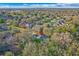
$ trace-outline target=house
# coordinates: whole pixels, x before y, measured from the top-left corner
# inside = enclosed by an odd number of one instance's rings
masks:
[[[32,23],[27,22],[23,21],[24,22],[20,22],[19,25],[21,27],[28,28],[32,28],[33,24],[32,26]]]
[[[9,51],[14,53],[15,54],[19,52],[20,52],[21,49],[16,47],[17,46],[6,44],[2,44],[4,45],[0,45],[0,55],[5,54],[3,53]]]
[[[38,26],[35,26],[37,27],[33,29],[33,31],[32,36],[34,40],[34,38],[41,39],[46,39],[47,37],[43,32],[43,26],[42,28],[39,24]],[[34,31],[34,29],[35,29],[35,30]]]
[[[7,26],[7,24],[3,23],[4,24],[0,24],[0,31],[5,31],[9,30]]]
[[[31,28],[33,27],[33,24],[28,22],[26,22],[25,26]]]
[[[60,19],[59,21],[58,19],[58,23],[61,25],[64,25],[65,24],[65,20],[64,19]]]

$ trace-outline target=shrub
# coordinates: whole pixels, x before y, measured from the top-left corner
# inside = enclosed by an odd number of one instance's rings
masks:
[[[8,56],[13,56],[15,55],[11,52],[5,52],[5,54],[3,55]]]
[[[43,42],[42,41],[43,39],[38,38],[34,38],[33,41],[37,43]]]
[[[5,21],[6,20],[0,19],[0,23],[4,23]]]

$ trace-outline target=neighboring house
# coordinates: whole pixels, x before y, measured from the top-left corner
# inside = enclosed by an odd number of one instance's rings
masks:
[[[21,49],[16,47],[17,46],[12,45],[5,44],[1,45],[0,46],[0,55],[1,55],[5,54],[3,53],[9,51],[15,54],[19,52],[20,52]]]
[[[64,25],[65,24],[65,20],[63,19],[58,19],[60,20],[53,19],[55,20],[51,20],[53,21],[51,22],[53,26],[57,26]]]
[[[26,22],[25,26],[31,28],[33,27],[32,23],[30,23]]]
[[[0,31],[5,31],[9,30],[6,24],[4,23],[2,24],[0,24]]]
[[[24,22],[19,23],[19,26],[21,27],[28,28],[26,27],[31,28],[32,28],[32,23]]]
[[[64,25],[65,24],[65,20],[63,19],[59,19],[61,20],[58,20],[59,25]]]

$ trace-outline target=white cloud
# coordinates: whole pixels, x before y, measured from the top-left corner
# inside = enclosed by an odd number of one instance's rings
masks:
[[[30,5],[30,7],[39,7],[37,8],[44,7],[49,7],[49,5],[47,4],[41,4],[43,5],[39,4],[32,4],[34,5]]]
[[[54,4],[33,4],[28,7],[34,8],[33,7],[41,8],[46,7],[47,8],[52,7],[56,7],[58,5]]]
[[[6,5],[8,6],[0,6],[0,8],[25,8],[25,6],[10,6]]]

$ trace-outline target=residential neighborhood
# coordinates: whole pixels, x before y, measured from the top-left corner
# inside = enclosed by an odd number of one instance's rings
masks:
[[[11,9],[7,9],[7,8],[5,9],[0,9],[0,55],[2,55],[7,56],[5,55],[12,56],[20,56],[18,55],[23,56],[63,56],[67,55],[68,56],[75,55],[79,55],[79,9],[75,8],[77,9],[72,8],[68,9],[70,8],[44,8],[46,9],[42,8],[31,8],[27,9],[29,8],[15,9],[17,8]]]

